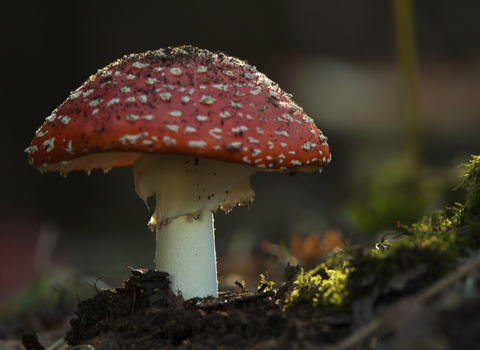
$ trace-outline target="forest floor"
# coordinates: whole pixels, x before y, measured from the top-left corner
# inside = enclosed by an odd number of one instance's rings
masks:
[[[439,211],[409,227],[398,224],[398,232],[382,236],[375,248],[365,249],[349,246],[332,254],[320,265],[307,271],[298,266],[286,265],[284,283],[276,285],[263,275],[257,290],[249,291],[239,282],[239,292],[223,292],[216,298],[211,297],[185,300],[169,291],[168,273],[131,268],[131,274],[120,287],[113,290],[97,290],[93,297],[79,302],[66,335],[60,332],[23,333],[22,344],[0,341],[0,348],[33,350],[90,349],[324,349],[332,350],[363,349],[475,349],[480,341],[480,157],[474,157],[465,174],[462,186],[467,190],[466,203],[456,205],[448,211]],[[56,309],[46,313],[40,318],[50,321],[53,330],[73,311]]]

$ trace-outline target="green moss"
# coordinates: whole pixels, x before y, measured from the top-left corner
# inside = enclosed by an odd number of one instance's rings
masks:
[[[466,238],[464,243],[469,246],[478,247],[480,244],[480,156],[471,156],[473,158],[469,164],[462,164],[467,167],[467,170],[463,176],[464,180],[457,188],[464,188],[467,192],[465,204],[464,206],[458,205],[456,207],[455,219],[457,220],[459,227]]]
[[[336,311],[348,311],[349,300],[348,299],[348,293],[346,289],[346,280],[350,269],[343,258],[344,254],[334,254],[327,261],[317,266],[316,268],[306,272],[302,269],[293,284],[294,289],[286,299],[286,304],[287,308],[294,306],[305,306],[320,309],[325,311],[329,310]]]
[[[382,242],[382,247],[389,247],[381,250],[348,247],[344,252],[332,255],[326,262],[307,272],[302,270],[293,284],[294,289],[286,299],[285,307],[302,306],[312,307],[322,312],[337,311],[348,312],[353,301],[368,295],[374,295],[378,302],[392,302],[406,294],[411,294],[419,291],[456,268],[456,259],[465,255],[465,246],[476,250],[480,245],[480,156],[474,156],[465,173],[461,186],[467,190],[465,205],[457,204],[451,208],[435,212],[409,227],[399,224],[400,232],[396,233],[396,242]]]

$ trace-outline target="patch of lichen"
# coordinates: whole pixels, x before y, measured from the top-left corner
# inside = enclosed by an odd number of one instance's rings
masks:
[[[348,247],[343,252],[332,255],[326,262],[307,272],[302,270],[293,284],[293,290],[285,301],[286,307],[297,306],[306,306],[325,311],[338,311],[349,312],[351,303],[363,297],[375,295],[377,302],[392,302],[404,295],[415,293],[437,280],[456,268],[456,259],[465,256],[468,247],[477,250],[480,245],[480,156],[473,156],[473,160],[467,166],[463,182],[458,186],[467,189],[465,205],[457,204],[452,208],[435,212],[409,227],[399,224],[400,231],[396,235],[394,242],[382,242],[380,250]]]

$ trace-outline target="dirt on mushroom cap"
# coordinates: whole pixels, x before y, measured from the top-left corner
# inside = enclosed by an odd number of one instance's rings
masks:
[[[46,120],[27,149],[30,163],[43,171],[59,170],[64,173],[76,169],[109,168],[113,166],[130,165],[142,153],[182,154],[209,158],[254,166],[261,170],[314,170],[326,166],[331,160],[327,139],[300,107],[293,102],[290,95],[281,90],[275,83],[246,62],[219,52],[212,52],[189,46],[184,46],[128,55],[101,69],[68,97]]]

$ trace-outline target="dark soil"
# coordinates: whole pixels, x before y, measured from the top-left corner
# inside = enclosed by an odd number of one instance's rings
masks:
[[[287,349],[299,347],[307,343],[330,344],[344,337],[351,332],[351,317],[343,315],[327,316],[312,319],[312,313],[304,310],[296,314],[283,311],[282,300],[290,288],[288,283],[276,291],[269,290],[252,293],[244,290],[239,293],[222,293],[218,298],[194,299],[185,301],[181,296],[176,296],[168,290],[168,274],[149,270],[132,270],[132,274],[124,283],[124,287],[109,291],[100,291],[92,298],[79,303],[78,309],[75,313],[77,317],[71,320],[72,329],[67,333],[66,340],[70,345],[91,344],[96,349],[160,349],[165,348],[188,349],[208,349],[283,348]]]
[[[455,271],[425,287],[421,277],[425,269],[420,262],[417,267],[389,277],[391,286],[396,285],[395,302],[385,302],[384,296],[389,293],[385,287],[380,291],[375,287],[352,302],[350,312],[344,313],[297,304],[287,307],[289,294],[294,292],[292,266],[287,266],[286,275],[291,279],[274,291],[264,284],[256,293],[248,292],[242,287],[239,293],[222,293],[218,298],[194,299],[185,301],[181,296],[175,296],[168,288],[168,273],[149,270],[131,269],[131,275],[124,283],[124,287],[113,290],[98,291],[94,297],[80,302],[65,339],[72,346],[89,344],[93,350],[114,349],[325,349],[331,350],[364,349],[460,349],[474,349],[480,342],[480,297],[476,273],[480,265],[480,256],[468,260]],[[35,333],[23,335],[23,344],[27,350],[45,350]],[[403,280],[403,287],[398,282],[399,278]]]

